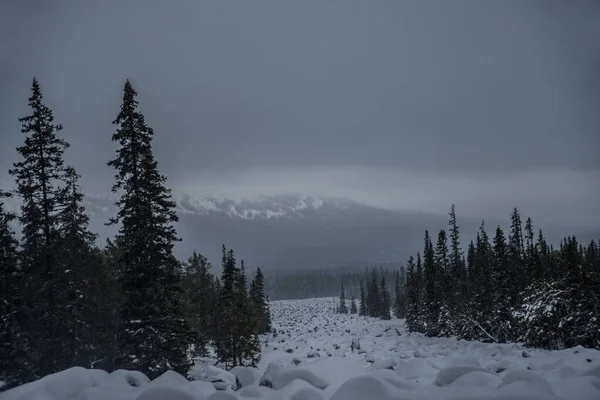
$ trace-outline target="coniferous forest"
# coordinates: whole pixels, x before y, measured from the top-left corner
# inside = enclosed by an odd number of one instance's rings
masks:
[[[212,275],[210,261],[194,252],[184,264],[173,256],[173,246],[179,239],[174,225],[178,220],[165,176],[161,175],[152,148],[153,132],[138,109],[137,94],[129,81],[124,84],[122,104],[114,121],[115,131],[111,138],[117,147],[115,157],[107,163],[114,169],[113,193],[117,196],[117,214],[105,223],[118,225],[118,235],[100,248],[97,244],[97,236],[88,229],[89,218],[83,204],[83,195],[75,167],[65,165],[63,157],[70,145],[59,136],[63,127],[54,121],[53,111],[45,105],[39,83],[34,78],[29,99],[30,115],[20,118],[24,142],[17,150],[20,159],[8,172],[16,181],[15,191],[0,191],[0,381],[5,381],[7,389],[74,366],[109,370],[136,369],[153,379],[169,369],[187,374],[192,357],[205,355],[210,347],[224,366],[255,365],[260,357],[258,334],[270,331],[270,317],[262,272],[259,268],[249,286],[243,261],[237,262],[233,250],[223,246],[222,274],[220,278]],[[18,215],[8,212],[2,200],[15,196],[22,206]]]
[[[578,346],[600,349],[600,253],[597,242],[582,244],[574,237],[566,237],[557,248],[547,243],[541,230],[536,230],[530,217],[523,222],[516,207],[510,217],[510,230],[507,235],[497,226],[490,235],[482,221],[475,240],[468,243],[466,255],[460,244],[459,227],[453,205],[451,207],[448,231],[441,229],[436,238],[425,232],[423,251],[408,260],[406,267],[406,322],[410,331],[436,337],[455,335],[459,338],[489,342],[522,342],[527,346],[557,349]]]
[[[126,369],[143,371],[151,380],[169,369],[186,375],[194,357],[213,355],[225,368],[258,364],[261,348],[258,335],[272,330],[263,272],[259,267],[249,282],[243,260],[237,260],[234,250],[222,245],[221,276],[216,276],[208,259],[195,251],[185,263],[174,257],[173,248],[180,239],[175,228],[178,219],[170,192],[151,149],[154,133],[138,107],[137,94],[129,81],[124,84],[122,102],[113,123],[116,154],[107,163],[114,171],[113,191],[117,212],[106,224],[118,227],[117,235],[99,247],[96,235],[90,229],[77,169],[63,162],[70,145],[61,137],[62,125],[55,122],[53,111],[44,104],[40,85],[34,78],[29,99],[30,114],[19,119],[24,140],[17,150],[19,159],[8,172],[16,182],[14,191],[0,191],[0,379],[10,388],[74,366],[107,370]],[[475,238],[463,250],[455,209],[452,205],[448,227],[435,234],[425,231],[422,251],[394,270],[370,267],[361,272],[339,273],[316,271],[281,276],[280,294],[292,297],[315,297],[336,291],[340,295],[334,311],[384,319],[406,318],[407,329],[433,337],[450,336],[487,342],[521,342],[529,346],[555,349],[579,345],[600,349],[600,252],[597,242],[581,243],[574,237],[567,237],[556,247],[546,242],[542,230],[536,229],[530,217],[523,222],[516,207],[510,217],[510,230],[506,233],[498,226],[489,232],[483,221]],[[17,215],[6,210],[3,199],[16,196],[21,207]]]

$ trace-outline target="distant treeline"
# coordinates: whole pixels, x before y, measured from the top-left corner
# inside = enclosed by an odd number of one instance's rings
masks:
[[[450,213],[449,230],[440,230],[436,240],[426,230],[423,252],[409,259],[406,266],[407,278],[406,322],[411,331],[424,333],[428,336],[445,336],[454,335],[467,340],[475,339],[488,342],[508,342],[519,341],[531,346],[554,349],[579,345],[600,349],[600,253],[597,242],[593,240],[584,245],[574,237],[566,237],[556,249],[547,243],[541,230],[535,231],[532,220],[528,217],[524,226],[517,208],[512,211],[510,231],[507,238],[500,227],[496,227],[491,240],[482,221],[475,241],[470,241],[465,255],[460,245],[459,227],[453,205]]]
[[[383,264],[375,266],[354,266],[334,267],[326,269],[314,269],[286,271],[282,270],[270,270],[265,282],[267,293],[270,300],[294,299],[338,296],[340,292],[340,286],[344,284],[348,298],[353,296],[358,298],[360,294],[360,282],[366,283],[371,277],[373,269],[388,282],[393,282],[400,264]]]

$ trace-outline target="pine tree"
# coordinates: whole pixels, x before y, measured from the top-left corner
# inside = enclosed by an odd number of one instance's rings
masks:
[[[207,346],[214,333],[212,328],[215,323],[213,316],[213,311],[217,304],[218,299],[213,287],[213,278],[210,272],[212,267],[209,261],[202,255],[194,251],[189,258],[184,270],[182,281],[185,295],[188,319],[194,331],[197,335],[194,345],[194,355],[205,355],[207,350]]]
[[[347,308],[345,296],[344,287],[343,282],[341,285],[340,297],[339,300],[338,313],[343,314],[347,314],[348,312],[348,308]]]
[[[360,300],[359,315],[364,316],[368,315],[368,309],[367,307],[365,294],[363,282],[364,281],[360,281]]]
[[[421,256],[420,252],[417,252],[416,273],[416,283],[418,290],[417,300],[416,307],[416,320],[417,332],[425,333],[425,312],[424,297],[425,291],[424,276]]]
[[[438,280],[438,274],[436,270],[436,265],[434,259],[434,250],[429,233],[426,229],[424,243],[424,261],[423,265],[424,273],[424,303],[425,311],[426,333],[429,336],[438,336],[440,332],[438,322],[440,317],[441,299],[441,294],[439,290],[441,284]]]
[[[269,306],[266,297],[264,285],[264,276],[260,268],[257,268],[256,274],[251,284],[250,292],[250,296],[254,304],[258,321],[258,333],[262,334],[271,332],[271,320]]]
[[[498,225],[493,242],[493,251],[494,255],[493,262],[493,273],[495,284],[494,300],[495,308],[493,323],[497,332],[494,336],[501,342],[509,341],[515,336],[511,328],[511,293],[514,291],[512,287],[514,281],[511,275],[512,271],[509,263],[506,243],[503,231]]]
[[[355,296],[353,295],[351,299],[350,315],[351,314],[356,314],[357,312],[357,308]]]
[[[61,342],[62,349],[60,353],[62,369],[75,365],[88,366],[98,350],[95,343],[96,332],[101,329],[101,322],[98,318],[97,310],[105,300],[98,297],[92,297],[89,289],[99,286],[97,280],[98,276],[93,269],[101,267],[100,259],[94,249],[95,235],[88,230],[89,217],[85,212],[85,208],[82,204],[83,194],[78,183],[79,176],[73,167],[67,167],[65,171],[65,179],[66,185],[61,196],[62,208],[59,213],[60,231],[60,241],[57,247],[57,262],[61,270],[59,286],[63,307],[63,318],[67,329],[62,333]]]
[[[64,321],[60,316],[64,306],[60,291],[61,272],[56,259],[56,248],[59,236],[59,208],[64,175],[63,154],[68,144],[56,135],[63,127],[54,123],[53,113],[42,101],[43,99],[38,81],[34,77],[32,87],[32,95],[29,99],[30,115],[19,119],[21,123],[21,130],[26,136],[24,145],[16,149],[23,159],[13,164],[14,168],[8,172],[16,178],[17,192],[22,202],[19,220],[22,227],[22,250],[20,254],[20,265],[23,274],[21,295],[23,300],[20,325],[25,333],[35,345],[30,354],[30,358],[35,358],[35,368],[30,371],[30,381],[64,368],[60,363],[61,336],[65,331]]]
[[[256,367],[260,359],[260,343],[258,337],[258,320],[252,300],[248,295],[247,288],[247,282],[244,261],[241,259],[241,264],[236,277],[235,302],[235,318],[236,324],[231,328],[235,333],[237,339],[236,346],[236,354],[237,360],[234,364],[242,366],[252,366]]]
[[[22,317],[22,303],[20,289],[20,282],[23,278],[22,272],[19,267],[17,247],[18,243],[11,225],[16,218],[14,214],[7,212],[4,208],[4,197],[9,197],[8,193],[0,192],[0,381],[5,382],[4,390],[23,383],[30,379],[30,371],[34,370],[36,360],[29,357],[32,346],[22,329],[21,323]]]
[[[510,297],[511,305],[515,306],[518,302],[519,292],[526,286],[525,277],[525,267],[523,263],[524,253],[524,248],[521,217],[516,207],[514,208],[511,217],[511,228],[508,240],[508,252],[509,264],[511,268],[511,275],[512,277]]]
[[[246,291],[246,283],[245,272],[236,266],[235,254],[232,249],[227,250],[223,244],[222,251],[222,272],[220,294],[217,309],[217,329],[215,337],[215,343],[216,351],[219,361],[229,368],[241,365],[256,365],[260,358],[260,344],[258,338],[258,326],[257,319],[252,302]]]
[[[371,272],[371,276],[368,282],[367,297],[368,313],[367,311],[368,316],[373,317],[380,317],[383,313],[382,308],[382,296],[380,292],[377,277],[377,271],[373,268]]]
[[[390,310],[391,304],[390,296],[386,286],[385,276],[382,276],[380,287],[380,293],[381,297],[380,304],[380,312],[379,317],[384,320],[390,320],[391,318]]]
[[[450,298],[450,302],[451,312],[455,314],[459,313],[462,306],[465,295],[466,268],[463,262],[463,255],[460,246],[460,241],[459,228],[456,217],[454,203],[451,207],[449,225],[450,250],[448,261],[452,279],[451,281]]]
[[[118,210],[116,215],[109,224],[120,224],[117,239],[120,243],[121,263],[124,269],[121,273],[121,286],[123,293],[123,302],[121,306],[122,332],[119,338],[120,356],[116,365],[121,368],[141,370],[150,377],[156,377],[168,368],[186,374],[190,364],[187,357],[187,349],[194,341],[194,335],[185,317],[185,309],[182,301],[181,266],[173,254],[173,246],[178,239],[174,225],[178,220],[170,190],[165,187],[166,177],[160,174],[152,150],[153,131],[145,122],[143,114],[137,110],[136,92],[130,82],[125,82],[121,109],[113,123],[117,128],[111,139],[119,144],[116,157],[107,164],[116,170],[113,192],[121,195],[115,204]]]
[[[396,318],[406,318],[406,295],[405,280],[406,280],[404,267],[401,267],[397,272],[395,282],[395,290],[394,311]]]
[[[415,267],[414,260],[412,256],[410,256],[407,263],[407,304],[406,323],[407,327],[410,332],[416,332],[417,326],[417,314],[418,294],[418,290],[416,272]]]

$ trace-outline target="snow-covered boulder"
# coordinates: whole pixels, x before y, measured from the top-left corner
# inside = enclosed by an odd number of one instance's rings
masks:
[[[440,370],[436,377],[434,381],[434,385],[440,387],[447,386],[451,384],[460,377],[465,375],[476,371],[487,374],[493,374],[488,370],[474,366],[465,365],[463,366],[458,366],[450,367]]]
[[[266,386],[250,385],[251,386],[246,386],[236,392],[236,395],[243,398],[271,398],[275,396],[276,392],[272,389]]]
[[[328,382],[319,377],[312,372],[306,369],[306,366],[301,367],[291,367],[283,370],[277,363],[271,363],[268,367],[266,372],[260,380],[260,385],[270,387],[276,390],[282,388],[292,381],[296,379],[304,380],[313,386],[320,389],[324,389],[328,386]]]
[[[207,398],[206,400],[239,400],[237,396],[230,392],[216,392]]]
[[[149,383],[152,385],[186,385],[189,381],[185,377],[174,371],[170,370],[165,372],[154,380]]]
[[[549,395],[555,395],[552,388],[548,381],[538,374],[530,371],[518,369],[511,369],[506,372],[502,379],[501,383],[498,387],[512,386],[515,387],[529,386],[538,388],[538,392]],[[518,383],[517,386],[513,384]],[[525,385],[521,384],[525,382]]]
[[[201,394],[195,395],[188,392],[177,386],[160,386],[150,386],[143,391],[135,400],[205,400],[205,397],[200,395]]]
[[[189,375],[194,380],[208,382],[212,384],[218,390],[236,390],[236,376],[230,372],[214,366],[206,364],[197,363],[193,368]]]
[[[333,395],[329,400],[354,400],[377,399],[381,399],[392,398],[394,392],[396,391],[392,385],[382,380],[372,376],[360,376],[346,381]]]
[[[139,371],[134,371],[119,369],[107,375],[103,383],[105,385],[127,385],[137,387],[144,385],[150,382],[150,379],[146,375]]]
[[[371,366],[371,369],[376,370],[380,369],[384,369],[393,370],[394,366],[398,363],[392,359],[381,359],[374,361]]]
[[[262,375],[258,369],[251,367],[237,366],[228,371],[234,375],[238,384],[237,387],[238,390],[243,387],[251,385],[258,384]]]
[[[99,385],[108,375],[105,371],[97,370],[90,370],[80,367],[75,367],[50,375],[38,380],[12,389],[0,395],[1,400],[85,400],[85,395],[86,391]]]

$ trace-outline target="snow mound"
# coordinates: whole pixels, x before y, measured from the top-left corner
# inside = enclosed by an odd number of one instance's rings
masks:
[[[488,370],[474,366],[465,365],[463,366],[459,366],[449,367],[442,370],[438,373],[435,379],[434,384],[436,386],[442,387],[447,386],[451,384],[461,377],[467,374],[474,372],[479,372],[487,374],[493,374]]]
[[[319,377],[309,370],[304,368],[292,367],[283,370],[279,365],[272,363],[267,370],[261,379],[260,384],[264,386],[270,387],[276,390],[281,389],[293,380],[302,380],[307,382],[313,386],[320,389],[324,389],[328,386],[328,382]]]
[[[329,400],[355,400],[378,399],[391,398],[395,391],[393,386],[382,380],[372,376],[363,376],[351,379],[342,384],[338,391]]]
[[[157,384],[164,385],[175,385],[180,384],[178,385],[186,384],[189,382],[186,378],[174,371],[169,370],[164,373],[149,383],[153,385]]]
[[[175,372],[169,371],[150,382],[144,374],[136,371],[119,370],[109,374],[103,371],[72,368],[0,394],[0,400],[208,400],[418,400],[600,400],[600,351],[579,347],[557,351],[527,349],[527,357],[523,357],[523,347],[518,344],[497,344],[474,342],[452,338],[429,338],[422,335],[408,333],[403,320],[384,321],[352,315],[341,315],[333,311],[334,298],[285,301],[271,303],[271,313],[276,334],[270,333],[260,338],[263,347],[262,358],[257,368],[237,367],[229,371],[212,366],[213,359],[198,359],[189,374],[191,382]],[[308,358],[311,351],[320,353],[321,357]],[[353,344],[361,343],[359,351]]]
[[[130,386],[137,387],[144,385],[150,382],[150,379],[146,375],[139,371],[133,371],[121,369],[114,371],[108,375],[103,383],[110,385],[126,385]]]
[[[81,367],[75,367],[53,374],[47,376],[39,380],[20,386],[0,395],[1,400],[86,400],[83,393],[88,389],[97,386],[108,375],[105,371],[97,370],[88,370]]]
[[[258,384],[262,375],[260,371],[256,368],[248,367],[237,366],[228,371],[234,375],[238,384],[238,389],[251,385]]]
[[[158,386],[154,387],[150,387],[142,392],[135,400],[205,400],[205,397],[200,395],[201,394],[195,395],[177,387],[165,387]]]

